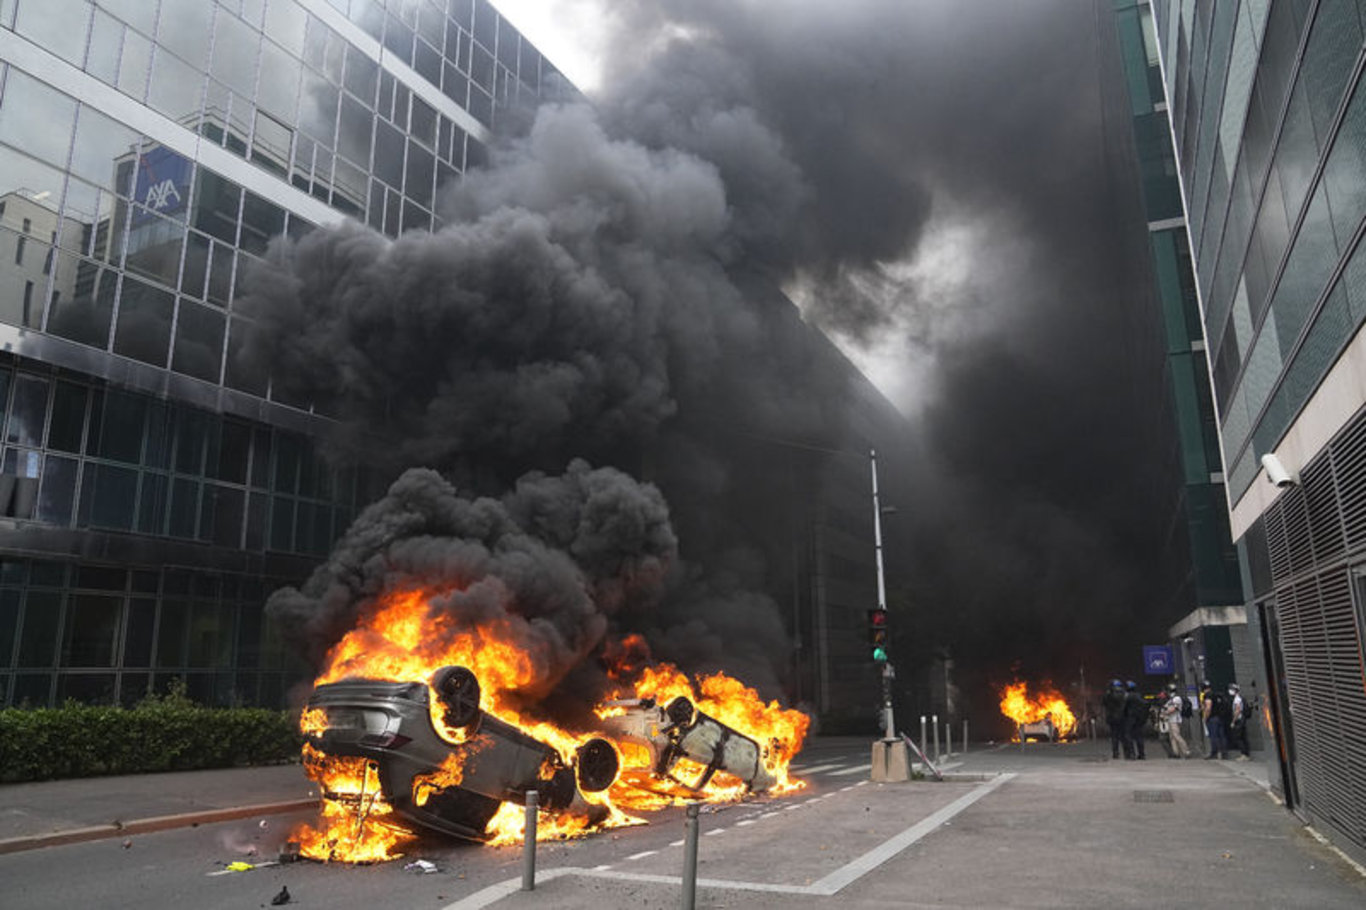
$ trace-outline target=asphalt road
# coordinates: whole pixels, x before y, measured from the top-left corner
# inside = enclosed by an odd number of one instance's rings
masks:
[[[1109,762],[1082,744],[979,750],[956,768],[959,780],[878,785],[867,781],[868,744],[818,741],[799,758],[810,786],[795,796],[717,808],[701,815],[697,907],[1119,907],[1360,908],[1366,905],[1366,876],[1316,840],[1238,766],[1198,761]],[[117,838],[0,856],[0,908],[185,908],[189,910],[264,907],[286,886],[293,905],[322,908],[594,908],[679,906],[684,821],[681,809],[652,816],[650,824],[539,846],[537,890],[520,892],[521,848],[493,848],[440,841],[423,843],[402,860],[365,867],[302,863],[226,873],[227,862],[272,856],[293,823],[311,819],[310,812],[195,827],[122,839]],[[433,875],[404,871],[404,864],[421,857],[437,866]]]

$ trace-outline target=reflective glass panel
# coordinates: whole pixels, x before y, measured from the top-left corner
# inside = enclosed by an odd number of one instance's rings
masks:
[[[114,352],[155,366],[164,367],[168,358],[172,313],[174,308],[174,294],[152,286],[131,277],[125,277],[119,308],[118,322],[114,334]]]
[[[172,366],[175,371],[214,383],[219,382],[225,326],[225,317],[223,312],[182,300],[176,326],[176,338]]]
[[[59,164],[65,162],[70,145],[76,106],[71,98],[18,70],[11,67],[5,81],[3,94],[0,98],[0,136],[10,145],[42,161]]]
[[[14,31],[79,68],[83,64],[86,47],[86,38],[92,8],[88,0],[20,0],[14,24]]]

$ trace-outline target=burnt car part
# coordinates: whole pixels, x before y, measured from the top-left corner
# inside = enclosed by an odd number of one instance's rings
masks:
[[[764,765],[762,749],[756,741],[697,709],[690,699],[680,695],[662,707],[651,698],[614,701],[609,706],[625,709],[620,713],[603,720],[604,731],[609,737],[643,746],[651,753],[653,774],[695,791],[704,789],[719,770],[738,779],[752,792],[764,792],[778,782]],[[674,772],[680,759],[687,759],[704,767],[698,777],[693,781],[681,780]]]
[[[616,779],[620,763],[614,746],[604,739],[592,739],[579,746],[571,766],[556,750],[508,723],[479,709],[479,684],[473,673],[463,667],[445,667],[433,674],[430,684],[352,678],[316,687],[307,706],[322,712],[325,721],[307,737],[314,748],[328,758],[363,758],[374,765],[383,797],[398,817],[420,827],[471,840],[487,840],[485,828],[503,801],[525,804],[527,791],[536,790],[541,807],[554,813],[579,815],[594,824],[607,816],[608,808],[587,801],[583,794],[606,790]],[[432,722],[432,707],[437,708],[444,722],[464,734],[461,743],[445,739]],[[453,765],[458,771],[442,773]]]

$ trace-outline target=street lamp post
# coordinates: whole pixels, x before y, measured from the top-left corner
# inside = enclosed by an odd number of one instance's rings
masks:
[[[885,622],[887,610],[882,541],[881,522],[882,511],[879,500],[876,454],[875,450],[870,450],[870,461],[874,523],[875,555],[878,595],[877,608]],[[895,739],[895,729],[892,699],[892,682],[896,673],[888,659],[882,666],[882,698],[884,733],[884,740],[891,741]]]

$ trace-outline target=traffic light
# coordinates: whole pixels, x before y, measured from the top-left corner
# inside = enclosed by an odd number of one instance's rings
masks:
[[[873,660],[878,663],[886,663],[888,659],[889,632],[887,611],[883,609],[872,609],[867,611],[868,615],[869,639],[872,650],[871,655]]]

